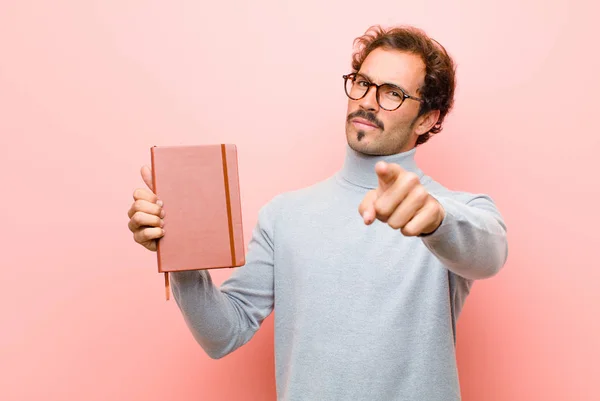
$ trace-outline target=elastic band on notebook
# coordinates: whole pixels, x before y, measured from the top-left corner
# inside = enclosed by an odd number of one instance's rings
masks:
[[[231,251],[232,265],[235,266],[236,264],[235,251],[234,238],[232,216],[231,206],[230,199],[230,193],[228,173],[227,165],[226,152],[226,145],[221,143],[221,149],[223,166],[224,178],[224,184],[226,199],[228,219],[229,228],[230,246]]]

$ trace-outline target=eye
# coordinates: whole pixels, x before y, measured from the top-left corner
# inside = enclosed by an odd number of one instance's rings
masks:
[[[359,86],[365,87],[369,86],[369,82],[363,79],[357,79],[356,82]]]
[[[390,89],[385,91],[385,95],[391,98],[398,99],[404,98],[403,97],[403,95],[397,91],[395,90]]]

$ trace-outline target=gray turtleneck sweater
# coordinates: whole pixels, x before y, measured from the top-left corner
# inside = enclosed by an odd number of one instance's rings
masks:
[[[416,148],[404,153],[381,157],[364,156],[347,146],[346,158],[342,169],[328,179],[306,188],[278,195],[261,208],[248,249],[245,265],[232,271],[230,278],[217,289],[206,270],[171,273],[174,297],[195,339],[212,358],[223,357],[249,341],[267,316],[274,310],[276,385],[279,400],[292,401],[377,400],[452,401],[461,399],[455,355],[456,322],[474,280],[493,276],[501,269],[507,257],[506,226],[492,200],[487,195],[450,191],[422,172],[414,161]],[[377,186],[378,180],[374,167],[379,160],[395,163],[419,175],[422,185],[445,207],[446,217],[434,234],[422,237],[407,237],[378,220],[367,227],[358,212],[358,206],[367,192]]]

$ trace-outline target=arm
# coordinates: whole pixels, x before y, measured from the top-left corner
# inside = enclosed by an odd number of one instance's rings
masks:
[[[397,164],[380,162],[375,167],[379,182],[377,188],[367,193],[359,206],[359,211],[366,224],[371,224],[376,219],[386,223],[392,228],[401,230],[404,235],[421,237],[426,247],[452,272],[467,279],[481,279],[490,277],[497,273],[505,263],[508,253],[505,223],[490,197],[486,195],[458,194],[462,198],[469,196],[468,200],[462,202],[453,197],[441,195],[439,190],[444,188],[438,184],[432,185],[432,180],[427,176],[425,187],[421,182],[421,178],[415,173],[407,171]]]
[[[483,279],[495,275],[505,264],[508,254],[508,247],[506,233],[506,226],[501,215],[494,204],[491,198],[485,195],[477,195],[465,203],[446,197],[432,194],[445,210],[445,217],[441,224],[433,233],[421,236],[424,244],[449,270],[467,279]]]
[[[273,308],[273,219],[268,205],[261,209],[248,248],[245,265],[235,269],[229,279],[219,288],[214,285],[208,270],[171,273],[173,293],[174,297],[193,336],[209,356],[216,359],[225,356],[249,341]]]

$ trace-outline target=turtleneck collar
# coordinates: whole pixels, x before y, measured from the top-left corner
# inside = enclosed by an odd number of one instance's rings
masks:
[[[346,151],[345,160],[342,169],[338,172],[339,177],[352,184],[363,188],[372,189],[376,188],[378,184],[378,178],[375,172],[375,164],[380,161],[384,161],[388,163],[394,163],[399,165],[406,170],[417,174],[421,180],[423,173],[417,165],[415,159],[416,147],[408,151],[391,155],[383,156],[372,156],[363,154],[354,150],[346,143]]]

